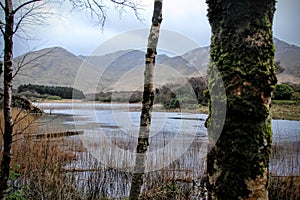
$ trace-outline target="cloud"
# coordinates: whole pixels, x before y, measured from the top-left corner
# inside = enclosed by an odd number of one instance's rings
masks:
[[[33,42],[31,40],[27,43],[34,44],[38,41],[42,44],[40,48],[52,46],[61,46],[76,54],[87,55],[99,46],[119,34],[138,29],[150,29],[153,9],[153,0],[143,0],[142,3],[146,5],[145,9],[140,11],[140,16],[145,20],[139,21],[132,10],[128,9],[121,13],[113,8],[109,9],[106,23],[103,30],[92,21],[87,13],[70,12],[70,6],[66,5],[53,7],[52,11],[57,14],[48,19],[48,25],[36,28],[32,30],[32,37],[38,39]],[[190,0],[188,1],[178,0],[163,1],[163,20],[161,28],[176,32],[194,41],[200,46],[207,46],[210,42],[211,31],[207,16],[207,6],[204,0]],[[300,28],[298,24],[300,3],[300,0],[280,0],[277,4],[277,10],[275,14],[274,25],[274,36],[294,44],[300,45]],[[27,50],[21,42],[16,42],[16,49],[20,52]],[[164,38],[162,33],[159,44],[161,45],[170,38]],[[182,45],[182,41],[174,41],[174,45]]]
[[[164,9],[165,13],[164,15],[165,20],[163,26],[168,29],[179,32],[194,40],[201,46],[205,46],[209,45],[210,37],[210,26],[208,20],[206,16],[207,12],[207,6],[205,1],[193,0],[186,1],[178,0],[174,0],[172,1],[166,1]]]
[[[95,49],[97,46],[116,35],[126,32],[138,29],[150,29],[153,9],[153,0],[144,0],[142,3],[147,6],[142,10],[140,12],[140,16],[145,20],[139,21],[132,10],[128,9],[120,15],[118,11],[114,9],[108,10],[108,17],[103,31],[92,22],[87,14],[75,12],[70,13],[70,9],[67,5],[53,8],[52,11],[56,14],[48,19],[48,25],[36,28],[34,31],[33,37],[42,42],[41,48],[48,46],[62,46],[77,54],[87,54]],[[195,41],[203,46],[209,44],[210,31],[206,16],[206,5],[204,1],[190,0],[187,2],[180,0],[173,0],[171,1],[164,1],[163,8],[163,15],[164,19],[162,25],[162,29],[166,29],[177,32]],[[194,24],[190,22],[197,22]]]
[[[274,26],[273,28],[274,32],[274,36],[279,38],[289,43],[294,44],[300,46],[300,28],[298,19],[300,18],[300,11],[299,13],[300,5],[300,1],[298,0],[279,0],[276,5],[276,10],[274,18]]]

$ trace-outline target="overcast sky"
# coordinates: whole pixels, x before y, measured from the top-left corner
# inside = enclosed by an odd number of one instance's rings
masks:
[[[65,48],[76,55],[88,55],[101,45],[119,35],[139,29],[149,30],[151,23],[153,4],[153,0],[143,0],[142,3],[147,5],[144,9],[140,11],[140,15],[144,20],[141,21],[137,20],[133,12],[129,9],[120,17],[118,12],[113,9],[110,10],[103,30],[89,19],[89,15],[76,13],[65,7],[53,8],[52,12],[57,13],[57,16],[49,17],[47,26],[31,28],[30,35],[35,39],[26,42],[19,39],[15,39],[15,55],[19,55],[33,48],[38,49],[49,47],[58,46]],[[189,39],[199,46],[208,46],[210,42],[210,27],[206,16],[207,12],[207,6],[204,0],[164,0],[163,9],[163,17],[162,28],[176,33]],[[291,44],[300,45],[300,28],[299,24],[300,14],[300,0],[278,0],[277,5],[274,22],[274,36]],[[170,42],[176,45],[179,40]],[[138,44],[146,46],[146,38],[144,44]],[[160,39],[160,43],[163,42],[164,38]],[[125,40],[123,46],[127,46]]]

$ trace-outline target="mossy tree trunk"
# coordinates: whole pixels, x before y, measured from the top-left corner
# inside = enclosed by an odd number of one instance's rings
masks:
[[[142,110],[140,118],[140,127],[138,139],[138,143],[136,149],[136,157],[134,171],[134,176],[133,174],[129,200],[136,200],[140,197],[141,190],[143,183],[143,178],[146,171],[146,155],[149,144],[149,136],[151,121],[151,115],[153,104],[154,97],[153,86],[153,73],[155,62],[155,58],[157,53],[156,50],[158,42],[159,36],[160,27],[162,19],[162,0],[154,0],[154,10],[152,20],[152,24],[148,40],[147,52],[145,56],[146,61],[145,62],[144,83],[144,87],[142,105]]]
[[[211,64],[208,75],[213,76],[213,69],[215,68],[220,72],[226,92],[227,109],[225,123],[220,136],[215,145],[209,153],[207,160],[209,184],[208,185],[210,199],[268,199],[268,167],[272,141],[272,135],[270,113],[271,94],[277,81],[275,73],[274,60],[274,48],[272,32],[273,17],[275,9],[275,0],[206,0],[208,7],[208,17],[212,28],[211,47]],[[214,77],[210,77],[209,85],[214,85]],[[218,126],[214,124],[208,122],[208,126]],[[214,133],[209,131],[209,135],[213,138]]]

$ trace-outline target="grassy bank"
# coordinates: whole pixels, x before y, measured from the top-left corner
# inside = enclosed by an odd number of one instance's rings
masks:
[[[300,120],[300,101],[292,101],[278,100],[274,100],[272,103],[272,109],[271,107],[272,115],[273,119],[277,119],[292,120]]]
[[[300,120],[300,101],[282,100],[273,100],[272,103],[272,107],[271,109],[272,113],[272,117],[273,119],[294,120]],[[208,111],[208,106],[199,106],[199,108],[195,109],[196,108],[184,109],[164,109],[162,105],[156,104],[154,107],[153,111],[174,112],[180,112],[199,113],[208,114],[209,110]],[[63,99],[61,100],[44,100],[39,102],[44,103],[52,103],[50,102],[57,103],[85,103],[90,101],[74,100],[67,99]],[[97,102],[95,103],[99,103],[101,102]]]
[[[272,113],[272,117],[273,119],[292,120],[300,120],[300,101],[294,101],[288,100],[290,101],[282,100],[273,100],[271,109]],[[208,111],[208,106],[201,106],[197,109],[170,109],[166,110],[161,107],[156,108],[158,109],[153,109],[156,111],[161,111],[178,112],[182,112],[199,113],[208,114],[209,110]]]

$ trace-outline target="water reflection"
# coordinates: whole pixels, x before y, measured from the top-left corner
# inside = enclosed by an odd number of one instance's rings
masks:
[[[84,130],[85,133],[81,139],[89,148],[96,158],[101,158],[102,162],[119,169],[123,169],[127,170],[132,168],[134,157],[132,153],[135,148],[139,129],[140,111],[141,104],[109,104],[87,103],[41,103],[37,105],[47,113],[56,114],[63,114],[72,116],[60,122],[67,127],[78,130]],[[153,118],[151,128],[151,145],[149,149],[149,171],[156,170],[167,166],[176,160],[181,157],[185,157],[188,162],[186,169],[197,168],[201,168],[206,154],[204,143],[207,141],[207,131],[203,124],[208,115],[198,114],[171,112],[153,112]],[[283,175],[298,174],[300,161],[299,150],[299,145],[300,121],[277,120],[272,121],[274,147],[270,169],[272,173]],[[195,164],[196,160],[200,160],[197,166]],[[186,158],[192,153],[193,157]],[[281,154],[280,158],[274,153]]]

